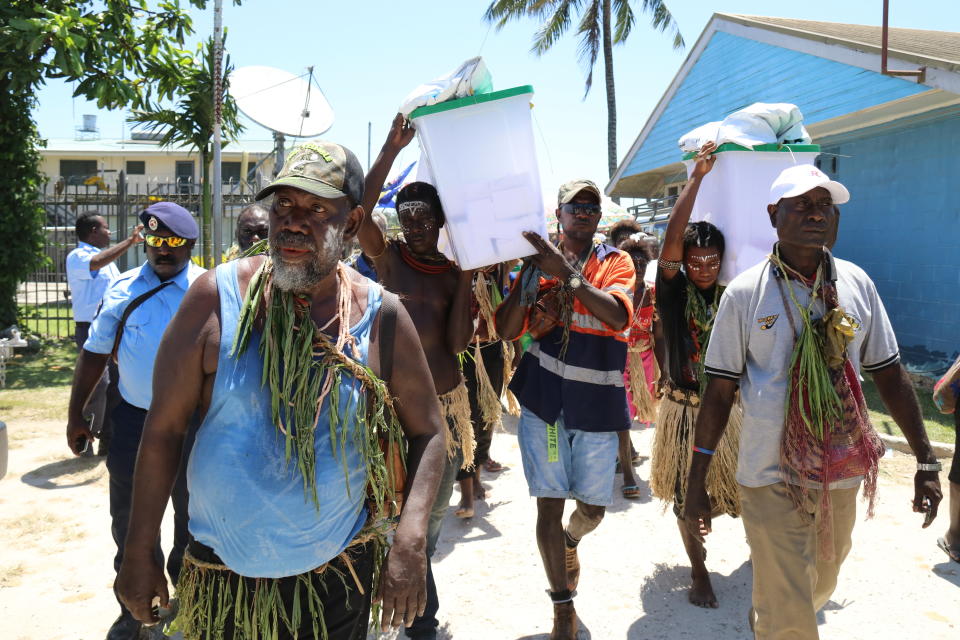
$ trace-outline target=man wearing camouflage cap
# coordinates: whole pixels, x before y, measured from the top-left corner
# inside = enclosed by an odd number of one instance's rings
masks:
[[[591,180],[571,180],[560,187],[556,214],[563,232],[559,248],[532,231],[523,234],[537,252],[526,260],[513,288],[496,312],[497,332],[507,340],[529,331],[535,340],[524,355],[509,387],[521,404],[518,438],[530,495],[537,498],[537,539],[546,572],[555,615],[550,640],[573,640],[577,634],[577,616],[572,602],[581,572],[576,548],[583,536],[597,528],[612,501],[619,432],[630,428],[623,375],[627,354],[627,335],[633,314],[634,266],[629,254],[605,244],[594,244],[593,238],[601,216],[600,191]],[[565,529],[562,519],[566,499],[575,499],[577,506]]]
[[[135,502],[128,543],[118,582],[119,594],[139,621],[157,622],[150,602],[157,596],[165,607],[169,592],[161,569],[150,551],[158,532],[192,409],[202,405],[205,417],[197,434],[187,473],[191,496],[190,540],[177,588],[180,609],[174,625],[188,639],[313,638],[317,640],[364,640],[373,595],[382,603],[382,626],[409,624],[425,604],[425,534],[442,464],[439,408],[415,329],[396,298],[339,261],[343,246],[353,239],[362,219],[363,172],[355,156],[341,145],[319,141],[295,148],[277,179],[257,195],[259,201],[270,196],[269,254],[233,260],[198,279],[161,345],[158,368],[176,368],[177,376],[156,377],[155,390],[165,400],[152,405],[136,472]],[[386,534],[401,502],[403,507],[388,554]],[[390,462],[400,463],[405,449],[405,487]]]
[[[152,402],[154,365],[163,334],[180,305],[189,287],[204,271],[189,260],[198,234],[198,227],[191,213],[173,202],[157,202],[140,213],[147,263],[119,275],[105,292],[101,308],[93,321],[77,362],[68,415],[67,444],[75,454],[81,454],[93,438],[90,429],[81,411],[111,357],[118,363],[120,401],[112,414],[113,433],[109,445],[107,463],[113,536],[117,547],[113,568],[119,569],[127,533],[133,487],[134,466],[147,412]],[[175,529],[173,547],[168,559],[168,571],[176,579],[187,539],[187,500],[185,482],[179,481],[174,493]],[[137,639],[141,625],[121,603],[121,616],[112,624],[107,640]],[[149,551],[162,560],[159,537],[154,536]],[[177,369],[173,367],[159,369],[161,375],[170,377]]]

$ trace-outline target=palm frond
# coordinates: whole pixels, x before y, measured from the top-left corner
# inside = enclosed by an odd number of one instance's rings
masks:
[[[578,57],[587,72],[585,84],[584,99],[592,88],[593,71],[602,43],[601,4],[603,0],[593,0],[586,8],[583,14],[577,30],[580,40],[578,46]]]
[[[533,3],[530,8],[531,12],[537,10],[543,15],[547,7],[552,7],[553,11],[535,34],[531,51],[537,55],[543,55],[566,31],[570,25],[570,11],[572,7],[578,7],[581,3],[577,0],[556,0],[550,3],[544,2],[538,4],[542,6],[538,9],[537,3]],[[591,4],[595,4],[597,0],[592,0]]]
[[[179,71],[179,85],[176,92],[178,99],[174,108],[153,104],[134,112],[128,120],[141,125],[148,131],[162,130],[163,134],[158,142],[161,147],[176,145],[182,145],[201,152],[208,150],[213,135],[214,121],[213,97],[214,93],[214,56],[212,40],[208,40],[199,46],[195,57],[183,56],[181,52],[174,52],[176,67]],[[221,64],[221,88],[222,92],[221,127],[225,146],[231,139],[236,139],[243,129],[235,102],[227,91],[233,66],[227,54]]]
[[[494,23],[498,30],[502,29],[510,20],[520,18],[528,15],[528,2],[525,0],[494,0],[487,9],[484,14],[484,20],[490,23]]]
[[[635,20],[635,16],[631,6],[629,0],[612,0],[613,5],[614,31],[612,40],[614,44],[619,44],[625,42],[632,30]]]
[[[671,28],[674,34],[673,45],[674,49],[681,49],[685,46],[685,42],[680,32],[677,24],[667,6],[662,0],[643,0],[642,5],[642,11],[651,15],[651,26],[662,33]]]

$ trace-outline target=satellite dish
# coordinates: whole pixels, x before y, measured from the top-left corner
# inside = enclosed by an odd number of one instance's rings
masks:
[[[313,79],[313,67],[308,67],[308,73],[298,76],[283,70],[265,66],[248,66],[234,70],[230,76],[230,92],[241,112],[258,124],[279,134],[295,137],[312,137],[319,136],[330,128],[335,120],[333,110]]]

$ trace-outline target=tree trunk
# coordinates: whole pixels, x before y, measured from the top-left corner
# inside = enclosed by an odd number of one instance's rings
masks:
[[[207,148],[202,148],[200,153],[202,180],[201,220],[202,226],[201,234],[202,244],[201,249],[203,266],[211,269],[214,265],[212,249],[213,245],[212,238],[212,199],[210,177],[210,156]]]
[[[615,85],[613,67],[612,33],[611,18],[611,0],[602,0],[602,32],[605,79],[608,119],[608,177],[612,178],[617,169],[616,106]],[[612,198],[615,202],[619,203],[619,198]]]

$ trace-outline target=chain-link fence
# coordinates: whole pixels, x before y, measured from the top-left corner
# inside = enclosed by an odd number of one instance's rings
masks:
[[[44,184],[40,199],[46,213],[44,254],[46,258],[44,266],[33,273],[17,288],[17,301],[24,330],[49,338],[64,339],[74,334],[71,302],[65,267],[67,255],[76,247],[77,241],[74,228],[77,217],[83,213],[94,212],[104,217],[112,233],[112,242],[123,241],[138,223],[139,212],[154,202],[171,200],[191,211],[199,218],[201,203],[200,185],[182,182],[148,186],[138,183],[130,183],[122,177],[112,184],[100,180],[90,184],[72,185],[61,179]],[[223,197],[224,209],[221,245],[225,251],[233,241],[236,219],[242,209],[254,200],[255,187],[244,188],[239,195],[235,187],[228,189],[225,184]],[[116,265],[122,272],[140,265],[144,262],[143,244],[137,244],[117,260]],[[200,255],[199,241],[193,255]]]

